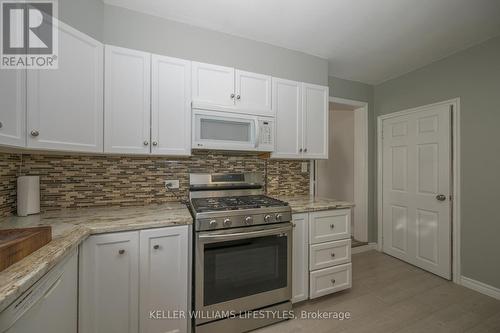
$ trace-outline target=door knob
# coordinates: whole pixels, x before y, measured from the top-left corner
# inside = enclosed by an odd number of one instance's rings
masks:
[[[241,98],[240,94],[239,96],[238,94],[236,97],[237,100],[240,100]]]
[[[123,255],[125,252],[125,250],[123,249],[121,249],[117,252],[121,255]]]
[[[230,93],[230,98],[233,99],[234,99],[235,95],[233,92],[231,95]]]
[[[37,137],[39,135],[39,131],[35,130],[32,130],[30,134],[32,135],[30,136]]]
[[[158,142],[157,141],[153,141],[152,144],[153,146],[157,146],[158,144]]]
[[[155,245],[152,247],[156,250],[157,250],[161,247],[159,245]]]
[[[446,200],[446,196],[444,194],[440,194],[436,196],[436,199],[439,201],[444,201]]]
[[[143,142],[144,146],[148,146],[149,145],[149,141],[146,140]]]

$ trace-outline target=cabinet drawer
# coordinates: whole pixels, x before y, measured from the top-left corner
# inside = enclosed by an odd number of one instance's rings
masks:
[[[351,213],[350,209],[343,209],[341,210],[335,210],[315,212],[310,214],[310,244],[315,244],[337,240],[350,238],[350,221]]]
[[[319,297],[349,288],[351,287],[351,279],[352,267],[350,263],[346,264],[324,269],[315,271],[310,273],[310,297],[311,299]]]
[[[351,262],[351,239],[337,241],[324,243],[311,245],[309,254],[310,254],[309,266],[311,271],[314,270],[321,269]]]

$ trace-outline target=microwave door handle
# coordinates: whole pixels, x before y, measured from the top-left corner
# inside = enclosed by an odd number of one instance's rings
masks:
[[[259,144],[260,132],[259,120],[256,118],[255,120],[254,118],[255,130],[255,134],[254,147],[257,148]]]

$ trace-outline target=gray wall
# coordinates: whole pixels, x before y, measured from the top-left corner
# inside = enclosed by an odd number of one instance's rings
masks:
[[[375,184],[376,180],[376,171],[375,154],[376,144],[375,133],[376,129],[372,126],[376,121],[374,106],[374,87],[371,85],[353,81],[338,78],[330,76],[328,81],[329,81],[330,96],[354,100],[368,103],[368,122],[369,126],[368,143],[368,168],[369,172],[368,179],[368,188],[369,192],[368,201],[368,238],[370,242],[377,242],[376,225]]]
[[[461,164],[462,170],[461,196],[462,218],[461,223],[462,275],[496,287],[500,289],[500,216],[497,202],[500,197],[500,42],[498,37],[410,73],[379,85],[375,87],[375,109],[378,116],[389,113],[457,97],[461,98]],[[373,121],[372,128],[377,125]]]
[[[268,44],[196,27],[148,15],[118,7],[104,5],[104,43],[131,48],[174,57],[232,67],[282,78],[324,85],[328,85],[328,60]]]
[[[102,41],[103,29],[104,5],[101,0],[59,0],[58,3],[59,19],[65,23],[70,25],[74,28],[79,30],[100,41]]]

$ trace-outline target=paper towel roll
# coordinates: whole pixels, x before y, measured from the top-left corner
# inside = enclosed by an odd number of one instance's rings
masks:
[[[39,176],[22,176],[17,178],[17,212],[18,216],[25,216],[33,214],[36,214],[40,212],[40,180]]]

